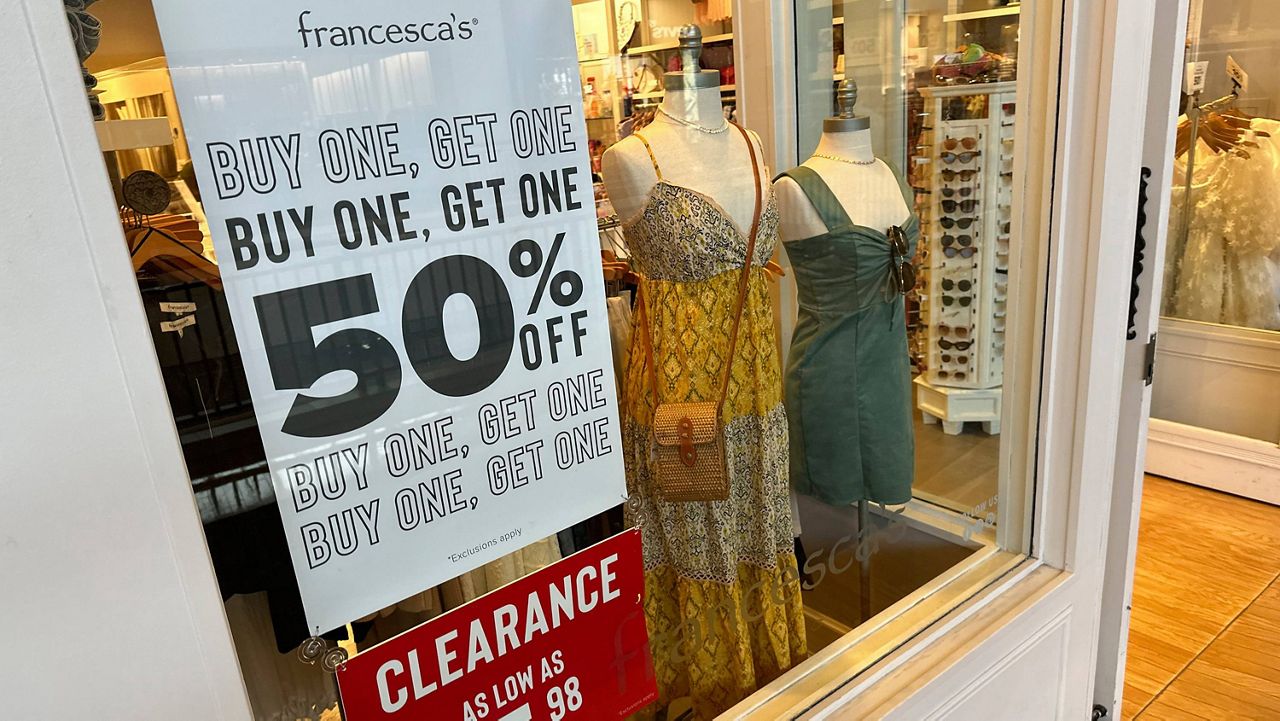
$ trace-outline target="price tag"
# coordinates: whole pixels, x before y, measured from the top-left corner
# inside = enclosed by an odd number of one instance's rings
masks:
[[[658,696],[642,601],[644,592],[640,532],[632,529],[519,580],[352,657],[336,674],[345,718],[349,721],[407,720],[464,721],[621,721]]]
[[[1189,95],[1204,91],[1208,67],[1208,61],[1200,61],[1198,62],[1191,62],[1186,64],[1184,80],[1184,93]]]
[[[161,312],[171,314],[185,314],[194,313],[198,310],[195,302],[161,302],[160,305]]]
[[[1249,79],[1248,73],[1236,62],[1232,56],[1228,55],[1226,63],[1226,72],[1228,76],[1239,88],[1239,93],[1244,93],[1248,91]]]
[[[559,0],[424,0],[315,0],[304,5],[246,0],[155,0],[156,10],[181,110],[309,628],[323,633],[525,547],[623,501],[625,486],[613,366],[570,3]]]

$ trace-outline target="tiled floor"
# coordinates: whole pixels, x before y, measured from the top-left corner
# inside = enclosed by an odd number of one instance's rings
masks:
[[[1123,718],[1147,721],[1280,719],[1280,508],[1163,479],[1148,476],[1144,492],[1127,669]]]

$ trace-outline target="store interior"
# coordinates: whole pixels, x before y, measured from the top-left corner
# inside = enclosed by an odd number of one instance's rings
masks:
[[[1280,689],[1274,645],[1256,642],[1272,634],[1280,602],[1280,556],[1275,530],[1280,527],[1280,235],[1275,230],[1280,211],[1280,86],[1268,67],[1280,58],[1280,5],[1256,0],[1191,0],[1184,53],[1187,71],[1179,103],[1172,187],[1148,189],[1149,197],[1169,202],[1161,311],[1147,454],[1147,476],[1143,493],[1121,719],[1147,721],[1169,718],[1272,718],[1280,711]]]
[[[1002,487],[1023,480],[1000,477],[1002,393],[1015,181],[1013,168],[1019,4],[984,0],[912,0],[890,3],[850,2],[805,3],[799,38],[796,158],[808,158],[822,145],[826,120],[865,118],[873,151],[900,181],[918,232],[904,261],[913,267],[911,282],[900,289],[905,348],[886,362],[903,370],[894,381],[902,395],[891,416],[902,421],[894,444],[905,473],[889,491],[868,491],[836,503],[805,493],[791,494],[795,563],[801,575],[805,655],[814,653],[912,595],[959,564],[995,549]],[[98,0],[80,27],[87,79],[102,113],[96,125],[108,172],[120,200],[122,222],[250,696],[259,719],[334,719],[336,694],[331,675],[298,660],[297,651],[308,635],[253,409],[156,22],[148,0]],[[636,318],[637,273],[642,268],[609,194],[609,151],[658,121],[669,73],[683,70],[679,34],[690,24],[700,29],[699,67],[719,77],[698,87],[718,99],[724,119],[738,121],[738,72],[767,72],[768,59],[746,60],[736,42],[732,3],[720,0],[573,0],[573,14],[605,279],[619,383],[626,386]],[[354,653],[622,530],[630,521],[621,507],[327,635]],[[785,360],[798,332],[799,248],[783,235],[769,271],[778,357]],[[684,718],[689,702],[670,698],[665,718]],[[138,195],[164,198],[159,207],[125,206]],[[768,167],[770,179],[786,168]]]
[[[1151,191],[1164,193],[1170,204],[1157,375],[1153,394],[1149,472],[1272,503],[1280,503],[1280,482],[1274,480],[1274,468],[1280,464],[1280,241],[1272,229],[1280,215],[1280,86],[1267,69],[1279,59],[1280,9],[1272,3],[1231,0],[1191,3],[1185,62],[1202,77],[1201,85],[1184,87],[1180,109],[1173,187]]]

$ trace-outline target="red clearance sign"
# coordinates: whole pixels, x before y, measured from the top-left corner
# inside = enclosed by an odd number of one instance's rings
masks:
[[[504,587],[351,658],[337,676],[346,721],[377,719],[430,719],[434,721],[592,721],[624,718],[656,698],[656,685],[642,606],[643,576],[639,530],[632,529]]]

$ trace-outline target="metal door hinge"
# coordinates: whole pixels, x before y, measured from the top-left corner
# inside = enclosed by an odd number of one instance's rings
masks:
[[[1147,387],[1153,384],[1156,360],[1157,340],[1157,334],[1152,334],[1145,348],[1144,369],[1144,382]]]

